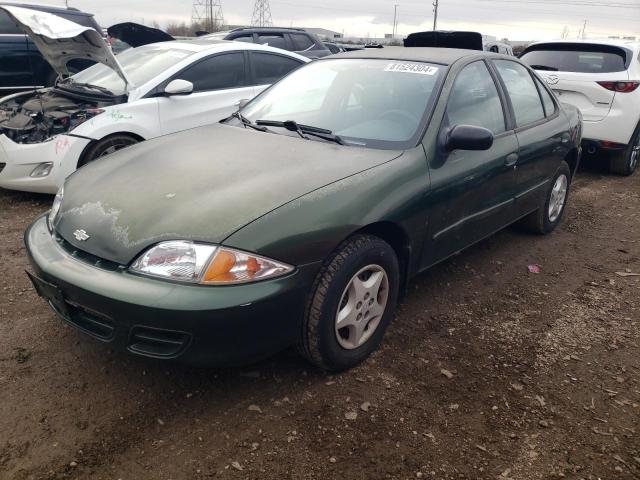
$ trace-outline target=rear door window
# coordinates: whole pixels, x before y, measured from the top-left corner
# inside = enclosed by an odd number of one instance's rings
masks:
[[[251,56],[255,75],[255,85],[266,85],[274,83],[287,74],[301,65],[303,62],[280,55],[275,54],[251,52]]]
[[[199,92],[235,88],[239,88],[245,85],[245,65],[244,54],[240,52],[234,52],[213,56],[199,62],[176,75],[177,78],[189,81],[194,84],[194,92]]]
[[[547,44],[528,50],[520,59],[533,68],[539,70],[581,73],[606,73],[621,72],[626,70],[627,54],[624,49],[618,47],[603,45],[603,46],[584,44]]]
[[[448,101],[447,114],[450,126],[461,125],[471,125],[486,128],[495,134],[500,134],[506,130],[504,114],[501,101],[494,81],[484,61],[478,61],[468,65],[458,74]]]
[[[271,46],[271,47],[283,49],[287,49],[287,43],[285,39],[283,34],[258,34],[258,44]]]
[[[532,76],[527,68],[513,61],[503,60],[495,60],[494,62],[505,85],[513,107],[517,126],[520,127],[530,124],[545,118],[545,114],[539,93]]]
[[[22,34],[23,32],[15,23],[9,16],[5,11],[0,11],[0,34]]]
[[[290,36],[292,40],[294,49],[296,51],[304,51],[311,50],[315,46],[315,42],[307,35],[302,33],[291,33]]]

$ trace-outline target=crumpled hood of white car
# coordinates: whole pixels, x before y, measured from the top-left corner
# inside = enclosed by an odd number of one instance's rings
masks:
[[[132,84],[128,80],[126,74],[121,67],[101,34],[94,29],[80,25],[52,14],[21,7],[0,5],[0,9],[6,11],[15,22],[25,30],[43,56],[59,75],[70,75],[66,64],[73,59],[92,60],[112,68],[128,85]]]

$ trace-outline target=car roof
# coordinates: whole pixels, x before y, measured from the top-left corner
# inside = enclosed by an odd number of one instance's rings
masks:
[[[94,14],[88,13],[77,9],[72,7],[59,7],[51,5],[33,4],[20,3],[12,2],[0,2],[0,5],[7,6],[12,6],[24,8],[50,13],[64,13],[72,15],[94,16]]]
[[[342,58],[377,59],[398,60],[424,62],[435,63],[445,65],[450,65],[463,58],[475,56],[494,56],[496,55],[477,50],[470,50],[446,48],[416,47],[386,47],[378,49],[366,49],[336,54],[325,58],[329,59]]]
[[[234,29],[226,33],[231,33],[248,32],[276,32],[299,33],[309,33],[301,29],[297,28],[277,27],[260,27],[257,26],[253,27],[242,27]]]
[[[268,46],[249,43],[209,39],[197,38],[193,40],[178,40],[162,42],[150,44],[145,46],[163,47],[167,49],[176,48],[190,51],[196,53],[207,51],[215,52],[216,51],[233,51],[244,50],[265,51],[277,53],[308,62],[307,58],[292,52]]]

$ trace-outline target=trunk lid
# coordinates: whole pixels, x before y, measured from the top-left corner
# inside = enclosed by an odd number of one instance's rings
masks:
[[[70,60],[77,59],[92,60],[110,67],[124,80],[125,84],[132,86],[126,74],[121,67],[101,34],[92,28],[83,26],[49,13],[21,7],[0,5],[9,15],[27,34],[47,61],[59,75],[68,76],[70,75],[67,65]]]
[[[403,152],[339,146],[334,144],[216,124],[150,140],[117,152],[78,170],[67,181],[63,203],[55,228],[59,235],[75,247],[100,258],[126,265],[150,246],[161,241],[183,239],[214,243],[220,243],[238,229],[283,205],[317,189],[400,156]],[[77,240],[75,234],[84,230],[89,237],[85,240]]]
[[[585,79],[585,74],[569,72],[548,72],[539,70],[538,74],[542,77],[556,94],[562,102],[570,104],[580,109],[585,121],[599,121],[605,119],[612,107],[616,93],[603,87],[596,82],[603,81],[614,81],[629,80],[627,72],[600,74],[591,74],[589,79]]]

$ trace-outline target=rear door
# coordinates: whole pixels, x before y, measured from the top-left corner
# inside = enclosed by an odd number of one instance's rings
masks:
[[[492,60],[507,93],[509,105],[515,124],[519,147],[517,165],[517,183],[516,206],[518,217],[538,208],[551,179],[568,152],[570,142],[567,119],[561,112],[555,100],[539,79],[534,76],[531,71],[516,61],[506,60]]]
[[[249,53],[250,65],[250,85],[254,86],[255,90],[254,94],[256,95],[292,71],[303,65],[303,61],[275,53],[250,51]]]
[[[562,101],[575,106],[581,110],[585,121],[599,121],[605,118],[610,112],[616,93],[603,87],[598,82],[629,80],[627,69],[632,52],[616,46],[582,43],[546,43],[532,46],[522,55],[521,60],[536,70]]]
[[[430,163],[430,171],[432,187],[430,195],[433,205],[430,215],[430,232],[422,263],[426,267],[488,236],[513,221],[513,207],[516,190],[516,176],[515,163],[517,159],[518,145],[515,133],[509,124],[504,97],[486,63],[480,59],[464,67],[457,76],[448,99],[446,114],[441,129],[441,138],[445,137],[447,132],[456,125],[470,125],[486,128],[494,133],[493,147],[485,151],[473,151],[455,150],[451,152],[439,151],[436,158]]]
[[[217,54],[198,61],[175,75],[166,84],[175,79],[182,79],[194,83],[194,90],[191,94],[159,98],[159,109],[163,135],[170,133],[217,122],[229,116],[237,110],[240,100],[254,98],[254,88],[247,84],[247,64],[245,52],[239,51]]]

